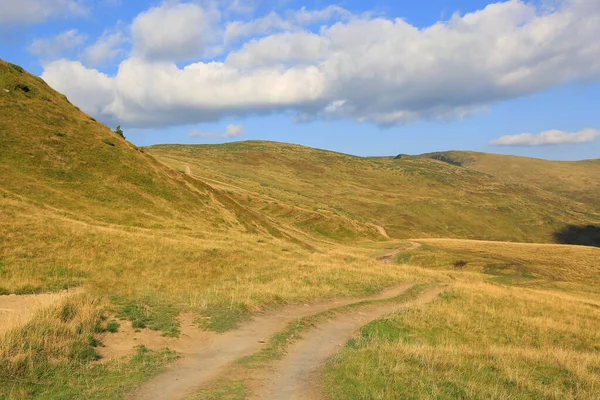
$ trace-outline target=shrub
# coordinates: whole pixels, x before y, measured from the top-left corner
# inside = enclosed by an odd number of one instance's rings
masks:
[[[125,138],[124,133],[120,126],[121,125],[118,125],[115,130],[114,132],[118,135],[123,138]]]
[[[26,85],[20,83],[15,86],[15,90],[18,89],[26,93],[30,92],[30,88]]]
[[[17,71],[21,73],[24,73],[25,72],[23,68],[21,66],[11,63],[9,63],[10,66]]]
[[[112,147],[116,146],[115,145],[115,143],[114,143],[108,139],[105,139],[102,141]]]
[[[458,269],[462,269],[468,265],[468,261],[462,260],[458,260],[453,263],[453,267]]]

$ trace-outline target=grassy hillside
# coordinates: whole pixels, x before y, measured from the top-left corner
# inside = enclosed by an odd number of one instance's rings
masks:
[[[553,242],[555,233],[570,225],[596,224],[600,219],[599,209],[589,204],[582,204],[525,182],[507,182],[484,173],[426,157],[378,158],[364,158],[287,144],[267,142],[240,142],[220,145],[163,145],[149,147],[147,151],[169,166],[185,171],[226,191],[238,201],[248,207],[299,228],[338,239],[354,238],[361,225],[382,225],[390,236],[397,238],[424,237],[444,237],[531,242]]]
[[[428,157],[435,158],[458,164],[473,170],[489,174],[506,182],[531,185],[563,196],[574,200],[592,205],[598,209],[600,205],[600,159],[577,161],[553,161],[514,156],[462,151],[450,151],[446,152],[434,153],[422,155]]]

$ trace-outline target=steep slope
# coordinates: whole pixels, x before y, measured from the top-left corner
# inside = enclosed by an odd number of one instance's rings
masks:
[[[506,155],[461,151],[450,151],[426,154],[422,156],[438,159],[463,166],[473,170],[489,174],[506,182],[531,185],[577,201],[589,204],[600,210],[600,159],[577,161],[553,161]]]
[[[275,221],[242,205],[225,193],[204,182],[167,167],[81,111],[40,79],[26,72],[20,67],[0,60],[0,293],[28,293],[60,289],[88,282],[113,290],[133,290],[143,283],[157,287],[183,284],[172,269],[183,269],[207,265],[207,269],[196,270],[196,283],[228,275],[226,270],[210,274],[211,261],[244,259],[249,254],[240,248],[256,243],[256,235],[264,240],[277,239],[285,246],[312,247],[301,233],[280,225]],[[188,271],[186,286],[194,282]],[[218,256],[214,256],[222,246],[227,250]],[[206,248],[214,251],[205,254]]]
[[[146,150],[168,165],[184,170],[188,169],[192,175],[209,181],[220,188],[227,188],[228,192],[246,206],[304,229],[310,229],[318,233],[332,216],[346,216],[362,223],[383,226],[390,236],[398,238],[423,237],[446,237],[496,240],[552,242],[554,234],[565,226],[599,222],[600,216],[594,208],[530,185],[510,183],[495,178],[487,174],[425,157],[379,158],[364,158],[292,145],[268,142],[240,142],[221,145],[202,145],[194,146],[172,145],[152,146]],[[299,209],[314,214],[314,219],[298,217]]]
[[[0,60],[0,187],[3,197],[56,211],[71,218],[96,223],[107,223],[140,227],[178,229],[185,232],[219,230],[260,231],[281,236],[279,230],[263,217],[239,205],[225,194],[198,180],[166,167],[71,104],[66,97],[54,91],[42,80],[25,72],[22,68]]]

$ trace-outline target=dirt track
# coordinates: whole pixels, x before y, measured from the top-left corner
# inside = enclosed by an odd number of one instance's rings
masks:
[[[381,256],[376,259],[379,261],[385,262],[387,263],[388,262],[396,255],[403,252],[407,252],[416,250],[422,246],[422,244],[417,242],[412,242],[411,240],[411,246],[407,248],[395,250],[385,255]]]
[[[360,327],[398,309],[425,303],[434,300],[441,292],[442,288],[435,288],[427,291],[415,300],[401,305],[395,304],[374,305],[363,308],[356,312],[343,314],[336,318],[327,321],[303,335],[302,340],[293,345],[284,359],[275,364],[267,378],[257,384],[251,399],[278,400],[314,400],[321,399],[321,392],[319,374],[321,366],[343,346]]]
[[[184,399],[192,394],[205,384],[219,376],[229,364],[239,358],[250,355],[258,351],[271,336],[284,329],[289,322],[297,318],[314,314],[333,308],[365,300],[379,300],[396,297],[405,291],[413,285],[406,284],[364,299],[354,298],[302,306],[288,307],[271,314],[257,317],[252,321],[233,331],[218,335],[212,334],[202,341],[198,341],[193,348],[187,348],[188,354],[183,354],[183,358],[172,365],[166,372],[147,382],[131,394],[130,399],[149,400],[161,400]]]

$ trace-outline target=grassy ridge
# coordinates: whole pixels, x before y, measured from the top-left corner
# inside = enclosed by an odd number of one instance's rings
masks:
[[[520,182],[516,183],[497,179],[487,174],[425,157],[381,158],[364,158],[281,143],[251,141],[218,145],[170,145],[152,146],[146,150],[166,164],[178,169],[187,170],[194,176],[208,181],[224,190],[244,205],[278,220],[309,232],[336,239],[354,239],[361,237],[360,226],[382,225],[390,235],[396,238],[425,237],[446,237],[531,242],[553,242],[555,233],[567,225],[596,224],[600,219],[597,208],[571,200],[550,191]]]
[[[461,165],[470,169],[492,175],[497,178],[507,182],[532,185],[577,201],[590,204],[596,207],[600,206],[600,183],[597,177],[600,173],[600,159],[577,161],[552,161],[523,157],[463,151],[450,151],[426,154],[422,156],[441,159]]]

